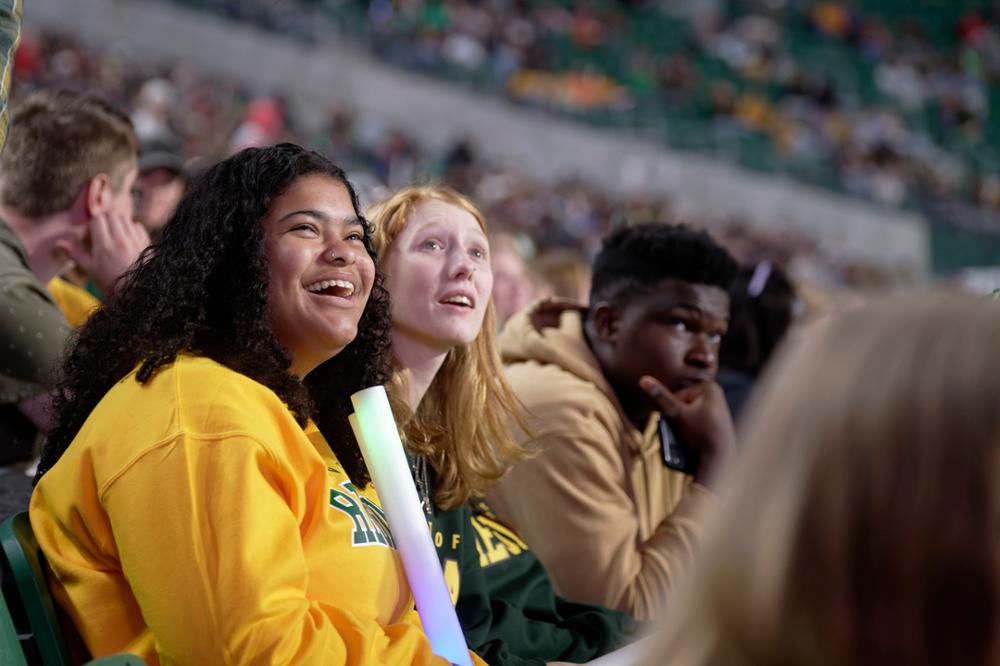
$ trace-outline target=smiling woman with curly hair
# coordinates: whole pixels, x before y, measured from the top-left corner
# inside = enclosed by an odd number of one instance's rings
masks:
[[[352,391],[388,380],[389,310],[367,224],[344,172],[316,153],[284,143],[270,148],[246,150],[208,170],[190,189],[157,245],[145,251],[110,301],[83,326],[65,362],[56,409],[57,425],[45,447],[30,511],[31,521],[52,570],[54,593],[94,657],[123,650],[138,653],[150,663],[429,663],[437,661],[415,618],[410,590],[347,419]],[[306,434],[311,420],[323,436]]]

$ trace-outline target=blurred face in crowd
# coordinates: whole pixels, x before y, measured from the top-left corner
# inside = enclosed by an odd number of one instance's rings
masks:
[[[385,258],[387,286],[392,298],[393,334],[394,343],[403,338],[434,350],[445,351],[454,346],[472,342],[479,333],[489,300],[493,284],[488,240],[476,218],[463,208],[445,202],[431,199],[417,204],[406,225],[396,238]]]
[[[491,260],[491,265],[494,281],[492,293],[498,321],[502,323],[521,310],[529,305],[534,295],[534,290],[527,274],[527,269],[522,259],[513,248],[509,247],[499,251],[495,248]]]
[[[608,315],[608,321],[598,327],[609,351],[602,357],[602,367],[615,384],[637,394],[639,378],[646,374],[652,375],[672,391],[698,387],[716,378],[721,340],[727,329],[729,313],[729,297],[725,291],[716,287],[667,278],[648,290],[628,297]]]
[[[138,197],[135,214],[136,220],[142,224],[152,235],[158,235],[172,215],[185,191],[185,180],[169,168],[156,168],[140,174],[137,183]]]
[[[339,352],[354,339],[374,281],[374,264],[364,245],[364,229],[347,190],[341,182],[324,174],[311,174],[299,178],[281,195],[275,199],[262,222],[265,232],[265,246],[270,269],[268,292],[269,323],[275,336],[292,356],[291,372],[301,377]]]

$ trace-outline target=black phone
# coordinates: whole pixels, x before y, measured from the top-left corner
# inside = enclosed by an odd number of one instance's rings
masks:
[[[666,467],[691,475],[697,474],[699,461],[698,452],[686,446],[678,440],[670,426],[668,419],[662,414],[659,418],[658,426],[663,462]]]

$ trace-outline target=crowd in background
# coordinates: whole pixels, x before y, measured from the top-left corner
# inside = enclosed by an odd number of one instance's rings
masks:
[[[831,183],[854,195],[892,206],[938,197],[971,199],[995,207],[997,159],[990,149],[989,96],[996,69],[997,24],[991,14],[970,12],[960,17],[958,48],[938,48],[916,21],[894,25],[834,2],[799,4],[776,2],[693,3],[690,10],[667,9],[654,3],[603,3],[569,6],[558,3],[411,3],[371,3],[368,14],[378,50],[395,62],[414,67],[443,65],[468,70],[484,69],[503,84],[513,98],[555,108],[581,110],[604,108],[640,116],[639,125],[666,113],[668,138],[672,122],[680,135],[699,123],[709,148],[766,138],[759,150],[812,172],[833,168]]]
[[[762,231],[736,220],[678,220],[668,199],[614,196],[580,179],[545,186],[483,154],[473,140],[458,138],[440,152],[343,104],[330,109],[322,130],[309,130],[281,95],[170,63],[144,61],[118,42],[96,48],[63,35],[23,32],[17,54],[18,5],[0,2],[0,37],[13,60],[10,133],[0,157],[0,328],[5,355],[0,366],[0,503],[42,564],[14,589],[9,536],[0,557],[1,611],[39,596],[70,639],[58,649],[67,663],[127,650],[150,663],[464,663],[503,666],[586,663],[604,654],[628,664],[991,664],[1000,661],[1000,585],[997,478],[1000,301],[947,290],[878,295],[825,291],[833,285],[872,286],[907,278],[850,263],[788,231]],[[840,114],[859,169],[856,194],[899,206],[939,177],[913,178],[914,158],[885,145],[854,146],[857,131],[876,140],[913,129],[905,109],[847,118],[835,85],[782,66],[787,12],[878,65],[872,83],[903,106],[954,107],[957,133],[987,137],[989,108],[964,81],[971,51],[982,83],[992,80],[990,15],[967,13],[959,20],[962,62],[953,72],[916,30],[913,44],[931,55],[923,67],[900,62],[910,27],[869,33],[873,19],[838,3],[692,2],[676,5],[702,47],[746,78],[811,101],[752,107],[740,82],[711,83],[719,143],[737,146],[749,130],[781,143],[771,122],[790,107],[821,126]],[[372,26],[408,28],[405,11],[425,22],[416,32],[458,63],[476,52],[467,30],[494,46],[488,16],[501,10],[531,28],[559,26],[577,46],[593,49],[661,7],[640,0],[596,5],[382,2],[364,3]],[[368,432],[347,421],[358,390],[386,389],[385,427],[395,422],[404,443],[404,479],[379,477]],[[273,27],[320,39],[301,19],[319,3],[272,5],[263,0],[208,0],[205,4],[238,17],[259,8]],[[419,587],[441,574],[462,634],[450,655],[436,635]],[[37,612],[0,622],[9,639],[0,657],[45,649]],[[389,499],[401,486],[417,515],[406,518],[438,555],[418,572],[405,528]],[[642,110],[636,85],[606,78],[621,89],[612,110]],[[969,167],[943,153],[926,159],[941,169]],[[393,49],[395,28],[377,37]]]
[[[1000,206],[1000,156],[994,148],[1000,126],[989,114],[1000,68],[1000,24],[991,8],[946,9],[921,17],[922,6],[907,10],[900,21],[875,3],[809,2],[747,0],[671,3],[645,1],[588,3],[428,0],[265,3],[246,0],[206,0],[199,5],[314,41],[329,38],[313,19],[321,15],[339,20],[348,35],[366,34],[375,53],[400,66],[439,73],[503,93],[517,102],[564,112],[596,122],[653,131],[675,147],[711,152],[753,168],[781,172],[886,205],[940,211],[942,202],[960,202],[991,210]],[[988,227],[1000,228],[997,218],[988,217]]]
[[[327,125],[319,134],[303,130],[292,108],[281,98],[240,82],[207,75],[175,62],[149,62],[118,46],[91,47],[65,35],[25,32],[15,62],[16,97],[45,86],[97,91],[131,113],[142,144],[172,147],[187,163],[190,171],[244,147],[288,138],[316,147],[345,168],[370,197],[410,182],[441,181],[473,196],[482,206],[494,229],[515,234],[519,256],[530,261],[539,256],[576,254],[584,260],[595,252],[600,239],[614,223],[638,220],[677,221],[668,199],[638,196],[619,198],[581,180],[566,180],[551,186],[540,184],[521,172],[493,162],[470,140],[458,140],[442,152],[427,149],[408,133],[356,114],[348,105],[330,109]],[[711,228],[742,262],[754,263],[767,258],[786,265],[795,277],[825,288],[841,286],[871,286],[906,280],[910,276],[889,274],[876,266],[857,263],[837,254],[836,248],[819,248],[811,239],[787,230],[757,228],[738,219],[685,220]]]

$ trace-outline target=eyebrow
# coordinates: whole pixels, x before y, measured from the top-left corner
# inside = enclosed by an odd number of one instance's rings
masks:
[[[442,220],[433,219],[418,224],[416,230],[413,232],[416,236],[429,230],[433,232],[438,231],[434,227],[442,222]],[[489,240],[488,235],[477,226],[474,230],[483,241],[489,246]]]
[[[667,310],[676,309],[682,309],[691,311],[696,314],[700,314],[704,312],[704,309],[697,305],[692,303],[679,302],[671,305]]]
[[[303,215],[315,218],[325,222],[331,220],[330,216],[324,212],[314,209],[301,209],[289,213],[281,217],[277,222],[283,222],[297,215]],[[345,219],[344,223],[350,226],[364,226],[360,217],[355,216],[351,219]]]
[[[707,310],[693,303],[688,303],[683,302],[679,303],[676,303],[666,310],[672,310],[676,308],[682,309],[689,312],[694,315],[700,317],[710,317],[714,316]],[[730,320],[730,314],[727,312],[726,316],[720,320],[728,323]]]

